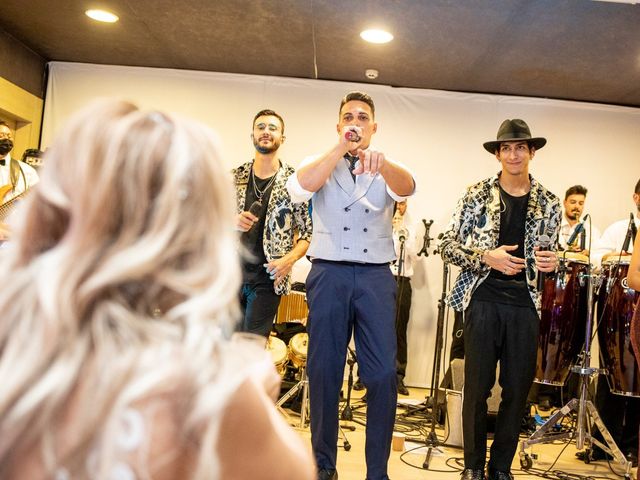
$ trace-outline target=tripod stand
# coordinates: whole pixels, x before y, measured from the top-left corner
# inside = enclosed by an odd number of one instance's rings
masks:
[[[352,348],[348,346],[348,353],[347,362],[349,369],[347,385],[347,394],[345,406],[343,408],[340,415],[340,419],[344,421],[349,421],[357,423],[363,426],[367,426],[363,421],[353,419],[353,411],[351,407],[351,396],[353,385],[353,369],[354,365],[357,361],[356,355]],[[355,427],[352,425],[340,425],[341,428],[351,431],[355,431]]]
[[[308,384],[308,380],[306,372],[306,364],[300,367],[300,380],[286,393],[276,402],[276,406],[285,417],[290,418],[287,412],[282,407],[282,405],[301,390],[302,390],[302,397],[300,415],[300,422],[299,427],[302,428],[306,427],[309,405]]]
[[[604,452],[613,456],[616,462],[625,469],[625,479],[630,479],[631,464],[622,453],[604,424],[594,404],[587,397],[588,386],[592,376],[604,373],[607,371],[590,367],[591,351],[591,339],[593,312],[593,291],[594,283],[590,265],[586,274],[581,275],[580,282],[587,281],[587,300],[588,304],[585,329],[585,341],[581,365],[572,367],[572,371],[578,374],[580,378],[580,397],[571,399],[568,403],[550,417],[540,428],[521,444],[520,459],[521,466],[525,471],[532,467],[532,460],[529,454],[525,451],[529,446],[540,443],[546,443],[573,437],[573,432],[549,433],[560,419],[574,412],[577,412],[577,423],[575,432],[576,446],[578,450],[595,445],[601,448]],[[597,426],[605,441],[606,445],[591,436],[591,424],[590,420]]]
[[[443,346],[444,323],[446,307],[445,299],[446,301],[447,284],[449,273],[449,266],[446,260],[443,264],[443,275],[442,292],[441,297],[438,301],[438,311],[436,335],[436,342],[434,350],[433,370],[431,384],[431,390],[432,406],[430,420],[430,430],[425,441],[428,448],[422,467],[428,470],[433,449],[438,447],[439,441],[435,429],[439,416],[439,410],[438,399],[440,379],[441,357]],[[438,254],[438,248],[434,253]]]

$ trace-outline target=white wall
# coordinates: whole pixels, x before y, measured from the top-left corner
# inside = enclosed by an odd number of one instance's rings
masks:
[[[132,100],[142,106],[181,113],[198,119],[214,128],[220,134],[228,168],[252,158],[251,130],[253,115],[262,108],[273,108],[285,118],[287,139],[281,151],[282,158],[295,166],[307,155],[327,150],[335,141],[338,108],[341,97],[350,90],[361,89],[371,94],[376,104],[376,116],[379,126],[374,142],[384,152],[410,166],[418,180],[418,192],[409,204],[414,220],[433,219],[432,237],[445,228],[457,200],[465,187],[500,170],[497,160],[482,149],[482,142],[494,139],[499,125],[504,118],[524,118],[530,126],[533,135],[547,137],[548,145],[537,153],[531,167],[531,173],[548,188],[562,197],[566,188],[574,184],[584,184],[589,190],[586,211],[592,214],[594,224],[601,230],[614,221],[625,217],[634,207],[631,198],[635,184],[640,177],[640,109],[542,99],[396,88],[378,85],[160,69],[61,63],[53,62],[50,69],[43,124],[43,147],[47,146],[69,116],[95,97],[113,96]],[[412,316],[409,326],[409,362],[406,381],[409,385],[424,386],[430,384],[437,311],[442,283],[442,263],[438,257],[422,258],[414,284]]]

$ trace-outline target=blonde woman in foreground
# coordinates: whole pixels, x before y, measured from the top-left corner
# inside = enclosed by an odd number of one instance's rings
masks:
[[[47,154],[41,182],[26,201],[10,247],[1,253],[0,326],[0,479],[109,480],[164,479],[312,479],[315,471],[311,454],[296,433],[287,426],[272,405],[280,382],[262,344],[246,339],[228,340],[238,314],[237,298],[240,276],[234,227],[234,194],[211,132],[200,124],[155,112],[142,112],[129,103],[110,101],[92,105],[73,118]]]

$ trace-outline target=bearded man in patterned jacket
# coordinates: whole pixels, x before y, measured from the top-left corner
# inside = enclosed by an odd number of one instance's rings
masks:
[[[272,110],[262,110],[254,116],[252,138],[255,149],[254,158],[233,170],[237,202],[237,229],[243,233],[241,239],[246,251],[243,261],[243,281],[240,298],[243,315],[239,330],[268,337],[282,296],[290,292],[290,274],[293,264],[307,252],[312,232],[308,202],[293,204],[286,187],[287,179],[295,172],[294,168],[281,161],[277,152],[284,141],[284,122],[281,116]]]

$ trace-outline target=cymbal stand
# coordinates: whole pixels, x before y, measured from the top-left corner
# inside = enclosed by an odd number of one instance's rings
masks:
[[[588,304],[585,328],[585,338],[584,349],[581,355],[581,365],[574,366],[571,370],[580,376],[580,397],[571,399],[566,405],[549,417],[543,425],[527,439],[522,441],[519,455],[521,467],[525,470],[531,469],[533,463],[531,457],[525,450],[535,444],[552,442],[558,440],[571,439],[575,436],[576,446],[578,450],[595,445],[614,458],[615,462],[625,469],[624,479],[631,480],[631,473],[632,463],[626,459],[608,430],[605,426],[594,404],[587,397],[588,386],[592,378],[597,375],[606,373],[605,369],[594,368],[590,366],[591,354],[591,338],[593,314],[593,301],[595,284],[601,282],[599,277],[594,279],[590,265],[586,274],[581,274],[579,278],[581,282],[587,282],[587,300]],[[558,421],[572,413],[577,411],[577,423],[575,432],[567,432],[553,433],[554,428]],[[604,439],[606,445],[591,436],[591,426],[592,422],[597,426]],[[556,282],[561,280],[558,275]]]

